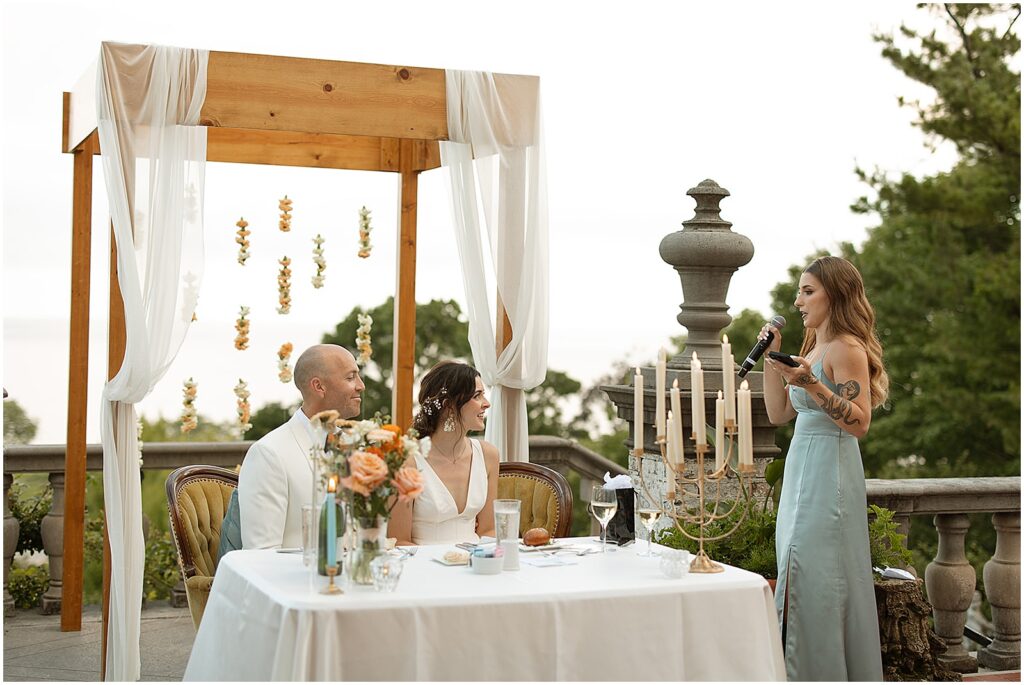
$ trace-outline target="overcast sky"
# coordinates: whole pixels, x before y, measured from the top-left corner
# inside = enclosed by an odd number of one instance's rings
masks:
[[[7,2],[2,4],[4,387],[41,423],[37,442],[64,442],[67,386],[72,158],[60,153],[61,91],[70,90],[106,40],[388,64],[532,74],[541,76],[549,181],[551,296],[550,365],[587,382],[608,371],[616,360],[652,360],[658,347],[683,330],[675,319],[682,296],[677,274],[657,254],[662,237],[693,216],[693,202],[684,192],[706,178],[714,179],[733,194],[722,203],[723,216],[755,244],[754,260],[733,277],[728,300],[733,314],[750,307],[769,315],[769,290],[812,250],[863,240],[874,218],[853,215],[848,207],[865,189],[853,175],[855,165],[924,174],[950,166],[951,151],[929,152],[896,96],[924,93],[882,59],[873,31],[892,32],[903,19],[919,25],[928,18],[911,3],[798,3],[522,2],[225,3]],[[295,390],[276,381],[276,349],[286,340],[303,350],[356,306],[373,307],[394,292],[397,180],[391,174],[208,164],[206,194],[206,271],[196,325],[163,382],[141,408],[149,416],[178,414],[183,380],[192,375],[199,383],[198,411],[220,421],[234,416],[233,384],[242,376],[251,384],[253,406],[296,398]],[[463,298],[443,170],[420,175],[418,299]],[[102,174],[97,163],[94,209],[89,441],[98,440],[98,398],[105,373],[107,216]],[[293,314],[276,315],[276,260],[284,253],[293,258]],[[369,261],[355,258],[359,206],[373,210],[375,252]],[[312,235],[326,236],[327,287],[317,292],[310,287]],[[253,257],[243,270],[235,263],[234,223],[242,214],[252,223]],[[252,307],[252,348],[241,354],[232,348],[234,318],[241,303]],[[292,234],[276,232],[277,199],[286,194],[295,201]]]

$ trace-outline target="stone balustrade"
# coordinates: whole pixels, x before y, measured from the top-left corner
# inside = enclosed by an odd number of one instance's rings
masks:
[[[973,672],[981,665],[994,670],[1020,669],[1020,613],[1020,477],[991,477],[987,478],[932,478],[885,480],[867,479],[868,502],[894,511],[902,533],[909,535],[911,516],[931,515],[938,535],[938,548],[935,559],[925,569],[926,592],[933,609],[935,631],[946,644],[947,650],[942,658],[951,669],[961,672]],[[984,567],[982,580],[993,614],[993,643],[979,650],[976,659],[969,654],[964,643],[963,630],[977,582],[976,574],[965,555],[965,540],[970,524],[968,514],[991,513],[997,539],[995,552]]]
[[[63,538],[65,446],[61,445],[29,445],[4,447],[4,606],[6,612],[14,607],[8,591],[8,575],[18,539],[18,522],[11,514],[9,507],[9,493],[15,473],[47,473],[53,492],[52,506],[42,521],[41,530],[45,551],[49,559],[50,583],[42,602],[43,613],[58,613],[61,607]],[[530,436],[530,462],[546,465],[567,476],[570,471],[580,473],[580,492],[589,494],[592,484],[602,482],[603,474],[608,470],[613,475],[626,472],[623,468],[573,441],[552,436]],[[170,470],[190,464],[206,464],[231,469],[241,463],[251,442],[233,442],[195,443],[182,442],[178,443],[145,443],[143,453],[144,470]],[[102,471],[102,449],[99,444],[87,445],[87,471]],[[179,583],[172,593],[172,604],[184,606],[184,585]]]

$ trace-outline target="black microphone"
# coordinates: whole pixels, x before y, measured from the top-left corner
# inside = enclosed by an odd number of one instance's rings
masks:
[[[774,332],[768,331],[766,338],[757,342],[740,366],[738,377],[743,378],[754,366],[764,353],[774,338]],[[785,318],[780,315],[775,315],[769,324],[780,330],[786,323]]]

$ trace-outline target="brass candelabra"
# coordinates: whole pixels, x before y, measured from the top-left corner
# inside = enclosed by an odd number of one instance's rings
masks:
[[[678,464],[672,464],[668,458],[666,435],[660,435],[656,438],[662,462],[665,466],[667,491],[664,498],[652,496],[645,481],[641,449],[635,449],[631,452],[637,459],[640,485],[649,502],[661,502],[657,507],[663,515],[672,519],[675,526],[683,536],[698,543],[698,551],[690,565],[690,573],[717,573],[723,571],[723,567],[711,559],[704,550],[704,542],[725,539],[735,532],[746,517],[750,494],[744,483],[744,477],[754,473],[753,465],[738,464],[735,470],[730,464],[738,431],[736,421],[725,421],[725,446],[719,446],[726,450],[724,458],[717,461],[715,468],[709,473],[705,467],[705,459],[709,449],[708,444],[697,444],[696,433],[692,434],[696,455],[696,466],[693,478],[685,476],[685,461],[680,454]],[[742,502],[744,506],[730,529],[712,536],[707,534],[707,529],[712,523],[730,518]],[[718,511],[723,504],[722,484],[731,473],[736,473],[738,489],[735,497],[728,497],[724,504],[729,507],[727,511]],[[709,510],[708,505],[708,485],[714,485],[714,504]],[[685,528],[684,524],[697,527],[698,532],[695,536]],[[696,505],[693,509],[687,506],[687,498],[692,498]]]

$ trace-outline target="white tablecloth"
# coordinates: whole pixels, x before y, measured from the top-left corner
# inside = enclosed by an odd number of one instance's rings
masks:
[[[569,558],[576,564],[543,568],[522,564],[521,571],[479,576],[466,567],[449,567],[433,561],[451,547],[423,547],[407,562],[396,592],[384,595],[364,587],[349,588],[340,597],[317,594],[299,555],[260,551],[234,551],[221,560],[185,675],[185,680],[449,680],[472,681],[507,680],[554,681],[577,680],[728,680],[751,681],[786,680],[776,612],[768,585],[761,576],[729,567],[720,574],[686,574],[680,579],[667,579],[660,571],[658,558],[638,557],[639,544],[608,553]]]

